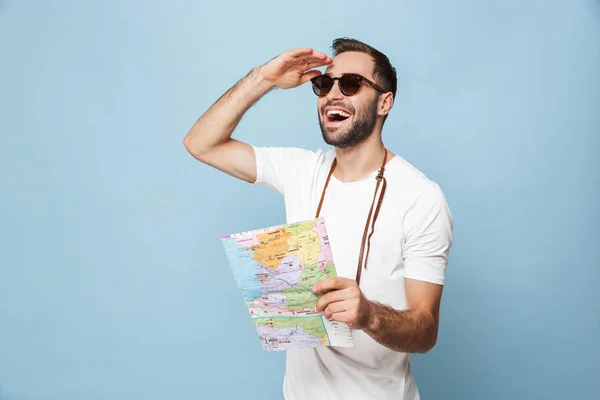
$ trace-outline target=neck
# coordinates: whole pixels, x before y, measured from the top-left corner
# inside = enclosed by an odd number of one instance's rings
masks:
[[[333,175],[342,182],[350,182],[360,180],[381,167],[386,149],[379,135],[372,134],[369,139],[357,145],[350,148],[335,148],[336,153],[337,165]],[[387,159],[389,161],[393,155],[389,151]]]

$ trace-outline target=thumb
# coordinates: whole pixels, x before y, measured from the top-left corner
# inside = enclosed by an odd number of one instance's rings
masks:
[[[313,78],[318,76],[322,74],[321,71],[317,70],[311,70],[306,72],[301,75],[300,80],[301,84],[303,84],[309,81]]]

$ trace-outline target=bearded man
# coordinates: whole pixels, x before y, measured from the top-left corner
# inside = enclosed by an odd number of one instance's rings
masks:
[[[194,158],[223,172],[252,184],[265,185],[281,193],[285,201],[287,222],[296,222],[324,216],[338,277],[321,280],[311,289],[321,295],[316,307],[328,318],[345,323],[352,329],[354,348],[321,347],[287,351],[283,394],[286,399],[384,399],[419,400],[419,392],[411,373],[409,353],[424,353],[433,348],[437,340],[441,297],[452,239],[453,220],[445,196],[438,185],[401,157],[387,149],[382,140],[382,129],[394,103],[397,87],[396,71],[386,56],[371,46],[355,39],[341,38],[333,41],[333,58],[310,48],[290,50],[253,69],[217,100],[198,120],[184,138],[184,145]],[[317,99],[317,110],[323,141],[334,149],[313,151],[290,147],[257,147],[232,138],[232,134],[243,116],[253,104],[273,88],[290,89],[310,82]]]

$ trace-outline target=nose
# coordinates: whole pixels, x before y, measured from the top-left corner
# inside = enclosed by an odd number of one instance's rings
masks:
[[[341,100],[345,97],[339,88],[339,80],[335,80],[333,85],[327,96],[326,96],[329,101],[340,100]]]

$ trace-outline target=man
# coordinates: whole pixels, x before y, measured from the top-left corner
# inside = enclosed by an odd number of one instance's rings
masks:
[[[338,276],[317,283],[312,290],[322,295],[316,306],[329,318],[346,323],[353,329],[354,348],[325,347],[287,351],[284,393],[286,399],[419,399],[419,394],[410,371],[408,353],[425,353],[433,347],[437,338],[440,304],[448,256],[452,240],[452,217],[441,189],[402,158],[386,149],[382,141],[382,127],[393,105],[397,83],[395,70],[386,56],[367,44],[351,39],[338,39],[333,42],[334,58],[308,48],[291,50],[254,69],[218,99],[194,125],[184,139],[184,145],[195,158],[228,174],[254,184],[266,185],[284,194],[288,223],[324,216]],[[231,138],[233,132],[245,112],[272,88],[294,88],[310,81],[317,96],[317,111],[324,141],[335,148],[331,151],[312,151],[294,148],[256,147]],[[325,74],[315,68],[327,66]]]

